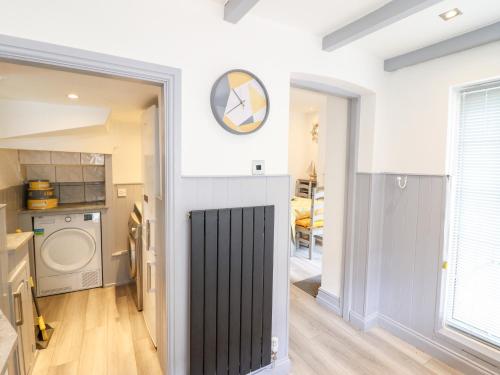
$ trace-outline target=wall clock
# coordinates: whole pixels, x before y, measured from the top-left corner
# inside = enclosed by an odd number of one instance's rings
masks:
[[[235,134],[248,134],[257,131],[264,124],[267,119],[269,111],[269,100],[267,92],[261,81],[254,75],[248,71],[240,70],[231,70],[222,75],[215,83],[212,89],[211,96],[211,103],[212,111],[218,123],[227,130]]]

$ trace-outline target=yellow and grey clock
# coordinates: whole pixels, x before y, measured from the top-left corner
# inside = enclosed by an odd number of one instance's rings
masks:
[[[248,134],[257,131],[266,122],[269,112],[269,100],[267,92],[261,81],[254,75],[248,71],[240,70],[231,70],[222,75],[215,83],[212,89],[211,96],[211,103],[212,111],[217,121],[222,127],[231,132],[237,134]]]

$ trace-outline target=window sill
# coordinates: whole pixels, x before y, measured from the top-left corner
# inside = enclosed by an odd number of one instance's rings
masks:
[[[496,367],[500,367],[500,350],[488,345],[465,334],[456,329],[449,327],[444,327],[436,332],[437,337],[449,342],[465,352],[487,363]]]

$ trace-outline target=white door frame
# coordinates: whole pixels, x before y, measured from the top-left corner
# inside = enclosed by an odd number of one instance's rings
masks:
[[[346,321],[350,320],[350,315],[352,295],[353,260],[354,246],[355,206],[358,153],[361,100],[361,95],[349,90],[344,89],[334,85],[325,83],[321,83],[316,80],[309,80],[302,78],[291,78],[291,87],[317,92],[324,94],[345,98],[349,101],[347,152],[346,165],[346,180],[345,203],[344,228],[344,243],[342,251],[342,270],[340,294],[338,304],[334,308],[342,317]]]
[[[165,251],[157,253],[159,266],[156,283],[158,287],[157,301],[158,333],[158,354],[163,372],[173,374],[173,351],[174,345],[173,341],[174,321],[168,317],[173,317],[173,298],[175,289],[173,276],[174,220],[174,193],[180,181],[181,110],[181,71],[175,68],[83,50],[4,35],[0,35],[0,60],[32,65],[44,65],[49,68],[53,68],[127,79],[155,84],[162,88],[162,94],[159,105],[163,110],[159,117],[164,129],[163,168],[163,191],[164,209],[159,226],[164,228],[164,245]]]

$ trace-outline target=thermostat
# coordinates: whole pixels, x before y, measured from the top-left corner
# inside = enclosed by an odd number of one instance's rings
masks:
[[[252,161],[252,174],[255,175],[264,175],[265,173],[265,162],[262,160],[256,160]]]

